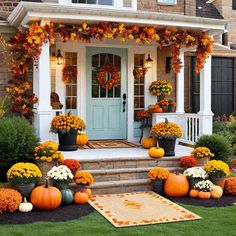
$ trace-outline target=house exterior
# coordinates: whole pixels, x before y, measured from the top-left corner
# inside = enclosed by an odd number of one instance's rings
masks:
[[[52,116],[70,111],[84,119],[87,125],[86,131],[92,140],[109,139],[126,139],[130,141],[138,140],[140,133],[140,124],[135,115],[137,111],[147,109],[149,105],[156,102],[156,98],[149,93],[149,86],[151,82],[160,79],[165,79],[171,83],[174,88],[170,98],[177,101],[176,113],[158,114],[153,114],[153,123],[161,121],[166,117],[182,126],[184,133],[183,142],[192,143],[202,134],[211,134],[212,130],[211,87],[212,58],[209,57],[199,75],[199,110],[194,113],[185,113],[193,96],[190,94],[192,81],[191,70],[189,66],[196,49],[182,48],[180,56],[184,66],[178,74],[167,70],[167,59],[170,55],[170,47],[166,46],[161,50],[154,44],[137,44],[131,41],[123,43],[115,39],[102,42],[93,41],[89,44],[80,42],[63,42],[58,38],[55,45],[50,47],[49,42],[43,46],[38,65],[33,67],[33,89],[39,100],[34,109],[34,125],[42,141],[57,138],[49,132]],[[221,19],[213,19],[197,16],[196,1],[172,0],[125,0],[121,1],[115,0],[64,0],[21,1],[17,6],[17,1],[2,0],[0,4],[0,12],[2,16],[1,25],[1,30],[6,29],[3,33],[8,34],[13,33],[15,28],[23,29],[28,27],[31,23],[36,21],[43,25],[49,22],[54,22],[64,24],[76,24],[86,22],[98,22],[103,21],[142,25],[149,25],[172,29],[188,31],[205,32],[213,37],[217,37],[225,32],[225,21]],[[121,85],[110,91],[102,89],[96,82],[95,69],[107,61],[111,62],[119,68],[121,75]],[[143,81],[135,81],[133,71],[136,66],[142,66],[149,54],[153,61],[152,67],[147,72]],[[77,78],[66,85],[62,80],[62,70],[65,65],[77,67]],[[51,92],[58,93],[63,109],[53,109],[50,100]],[[0,73],[1,93],[9,75],[4,64]],[[59,66],[55,57],[60,51],[65,61]]]

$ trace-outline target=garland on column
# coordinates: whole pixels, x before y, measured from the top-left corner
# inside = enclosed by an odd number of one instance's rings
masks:
[[[104,23],[92,24],[71,25],[55,24],[48,24],[44,26],[41,26],[36,23],[31,25],[31,27],[23,32],[19,31],[15,36],[11,38],[8,42],[11,58],[10,63],[10,68],[13,74],[13,79],[9,81],[9,85],[7,89],[11,102],[12,111],[28,118],[32,117],[32,110],[33,106],[37,101],[37,99],[31,88],[32,78],[28,75],[29,69],[32,64],[32,58],[36,66],[42,49],[42,45],[49,42],[54,45],[56,36],[59,36],[63,42],[72,41],[90,42],[93,39],[99,40],[120,38],[122,42],[129,40],[133,40],[137,43],[149,44],[152,42],[157,42],[157,47],[170,46],[171,48],[171,54],[173,58],[172,63],[172,67],[175,72],[178,73],[182,67],[182,63],[179,57],[181,46],[192,47],[197,47],[196,66],[195,71],[198,72],[203,68],[206,58],[211,54],[213,42],[211,38],[205,33],[199,34],[191,32],[183,32],[159,29],[153,26],[148,26],[144,27],[136,25],[131,26],[120,23],[102,22]]]

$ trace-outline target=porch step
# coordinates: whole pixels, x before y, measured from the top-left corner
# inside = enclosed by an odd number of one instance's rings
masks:
[[[153,167],[157,166],[166,167],[179,167],[179,161],[180,157],[164,157],[160,159],[156,159],[147,156],[143,157],[127,157],[121,158],[123,157],[117,158],[108,158],[100,159],[102,158],[96,159],[97,158],[89,159],[80,159],[79,161],[81,165],[81,169],[84,170],[99,170],[104,169],[108,170],[109,169],[138,168]]]
[[[94,177],[96,184],[97,182],[110,181],[119,181],[128,180],[141,179],[145,179],[149,178],[147,176],[148,171],[154,167],[143,167],[141,168],[124,168],[112,169],[84,170],[91,173]],[[179,167],[169,167],[165,168],[168,169],[170,171],[183,171],[183,168]]]

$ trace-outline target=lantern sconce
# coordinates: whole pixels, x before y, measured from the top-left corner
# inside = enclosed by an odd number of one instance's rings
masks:
[[[59,49],[56,57],[57,59],[57,65],[62,65],[63,63],[63,57],[61,53],[61,50]]]
[[[148,54],[148,58],[146,59],[144,67],[148,69],[151,69],[153,64],[153,60],[151,59],[150,54]]]

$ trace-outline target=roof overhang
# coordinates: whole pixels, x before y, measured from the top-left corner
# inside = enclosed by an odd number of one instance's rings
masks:
[[[211,35],[219,34],[225,31],[225,26],[227,22],[223,20],[197,17],[173,14],[165,14],[156,12],[144,11],[124,10],[108,8],[106,9],[99,7],[83,7],[78,4],[72,4],[64,5],[56,3],[46,3],[24,2],[20,2],[8,18],[10,24],[16,27],[27,27],[31,22],[44,20],[59,23],[69,23],[74,24],[84,22],[100,22],[104,21],[111,22],[117,22],[130,24],[147,25],[151,25],[179,30],[202,31],[207,32]]]

